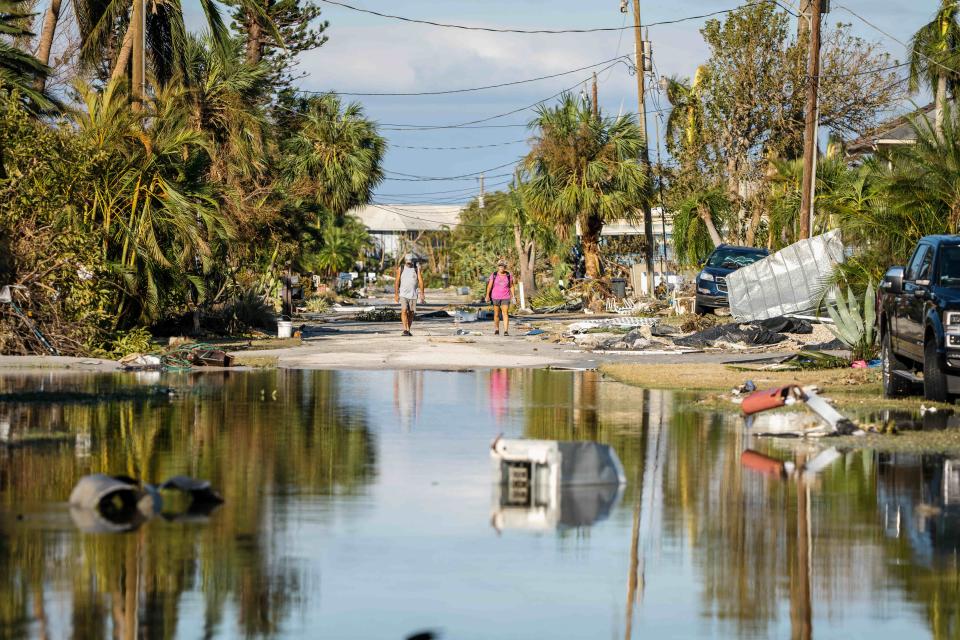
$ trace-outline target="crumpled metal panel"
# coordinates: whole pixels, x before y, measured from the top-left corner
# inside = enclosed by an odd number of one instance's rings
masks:
[[[731,314],[736,320],[744,322],[761,320],[789,315],[814,316],[817,294],[838,264],[844,262],[844,249],[839,230],[834,230],[822,235],[795,243],[753,264],[731,273],[726,277]]]

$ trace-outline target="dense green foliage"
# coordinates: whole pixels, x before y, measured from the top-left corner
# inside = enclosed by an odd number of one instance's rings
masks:
[[[198,37],[185,32],[179,5],[158,4],[147,22],[149,82],[143,101],[132,101],[123,61],[114,61],[112,47],[125,37],[128,7],[87,1],[77,4],[85,65],[78,68],[70,105],[58,116],[41,118],[37,107],[53,107],[31,88],[44,67],[18,48],[0,49],[0,69],[15,69],[19,75],[0,72],[0,244],[0,286],[10,284],[21,315],[10,306],[0,308],[0,352],[38,352],[46,348],[31,330],[35,324],[62,353],[84,353],[110,343],[112,333],[140,326],[164,326],[195,331],[205,328],[242,328],[241,318],[256,318],[262,325],[264,301],[276,293],[279,272],[287,265],[328,275],[351,267],[370,243],[364,229],[345,213],[366,201],[382,178],[384,140],[358,104],[343,104],[336,95],[297,98],[289,69],[293,59],[278,52],[280,31],[295,34],[298,52],[323,43],[320,30],[292,26],[295,16],[316,16],[317,9],[295,2],[283,3],[281,31],[265,15],[259,16],[265,59],[249,61],[249,33],[234,37],[222,26],[215,4],[205,2],[211,36]],[[0,22],[24,17],[13,2],[0,6]]]

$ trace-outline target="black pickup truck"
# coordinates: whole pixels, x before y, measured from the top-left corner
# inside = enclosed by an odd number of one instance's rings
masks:
[[[914,384],[922,382],[925,398],[936,401],[947,401],[960,392],[960,235],[946,236],[927,236],[920,240],[906,267],[894,266],[887,271],[879,289],[878,319],[881,343],[883,384],[885,395],[892,397],[908,394]]]

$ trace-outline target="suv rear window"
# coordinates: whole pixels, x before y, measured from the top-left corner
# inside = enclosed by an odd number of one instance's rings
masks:
[[[753,251],[741,249],[727,248],[722,248],[714,251],[709,258],[706,264],[708,267],[732,269],[738,269],[747,266],[767,257],[766,253],[759,250]]]

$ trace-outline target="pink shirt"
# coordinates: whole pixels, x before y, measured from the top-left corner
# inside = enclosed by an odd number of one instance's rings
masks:
[[[493,284],[491,291],[491,298],[495,300],[505,300],[511,298],[510,283],[511,285],[511,277],[509,273],[500,274],[499,272],[491,275],[490,280]]]

